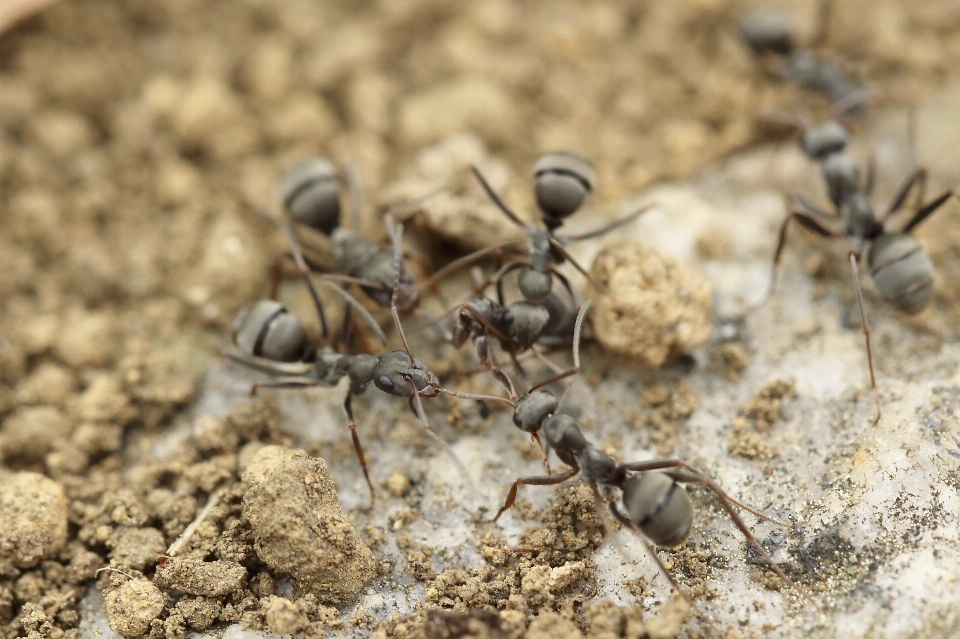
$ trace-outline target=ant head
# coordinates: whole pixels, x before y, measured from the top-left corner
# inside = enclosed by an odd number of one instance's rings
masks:
[[[747,13],[742,19],[740,25],[740,32],[742,37],[755,53],[770,52],[783,55],[789,54],[794,48],[793,37],[793,27],[789,15],[781,10],[766,6],[760,6]]]
[[[340,224],[340,185],[335,166],[327,159],[318,157],[300,162],[292,167],[283,177],[280,188],[283,205],[292,219],[329,236]]]
[[[819,161],[834,153],[841,151],[845,148],[849,140],[849,133],[843,125],[833,119],[825,122],[807,127],[804,131],[802,141],[802,147],[805,153],[809,158]]]
[[[427,369],[420,363],[416,361],[411,362],[405,350],[396,350],[381,356],[378,360],[372,376],[374,383],[380,391],[393,395],[403,397],[412,397],[416,388],[417,394],[423,397],[432,397],[436,395],[440,385],[436,375]]]
[[[688,537],[693,521],[693,509],[688,493],[664,472],[645,472],[636,475],[629,479],[623,489],[623,501],[629,520],[657,545],[670,547],[679,545]]]
[[[279,302],[272,300],[261,300],[253,305],[242,309],[233,323],[233,340],[235,345],[246,354],[281,362],[289,362],[302,361],[312,348],[306,331],[298,319],[287,311]]]
[[[589,162],[578,154],[567,151],[554,151],[542,155],[534,166],[534,186],[537,203],[544,216],[544,223],[552,230],[562,225],[564,219],[579,209],[588,194],[593,188],[595,181],[595,174]]]
[[[546,418],[556,413],[559,407],[556,397],[548,391],[543,390],[526,394],[519,399],[515,408],[513,418],[514,424],[524,431],[531,433],[538,431]]]

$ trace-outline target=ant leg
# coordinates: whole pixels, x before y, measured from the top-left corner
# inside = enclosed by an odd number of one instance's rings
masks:
[[[289,378],[281,380],[271,380],[254,383],[251,387],[250,392],[251,397],[257,395],[260,388],[301,388],[305,387],[318,386],[321,382],[312,378],[302,377],[300,378]]]
[[[371,503],[375,502],[375,493],[373,485],[369,475],[368,466],[356,429],[356,424],[352,408],[352,402],[353,392],[349,390],[343,405],[349,421],[348,425],[357,457],[361,465],[364,476],[369,488],[371,496]]]
[[[933,213],[937,210],[952,196],[960,199],[960,192],[956,189],[951,189],[920,208],[902,229],[902,233],[909,233]]]
[[[282,363],[278,362],[261,361],[249,356],[240,355],[227,351],[222,351],[221,356],[239,364],[254,370],[272,375],[278,375],[298,377],[303,377],[307,375],[312,368],[312,364],[303,362]]]
[[[415,412],[421,422],[422,427],[425,433],[439,445],[451,458],[468,484],[471,481],[466,468],[449,444],[431,429],[427,420],[420,395],[413,381],[412,377],[408,375],[403,375],[404,379],[410,384],[412,392],[410,399],[411,404],[415,405]]]
[[[599,290],[602,288],[594,281],[592,277],[573,257],[556,238],[550,237],[549,240],[550,245],[566,259],[569,261],[572,266],[584,276],[589,283]]]
[[[268,298],[275,301],[279,299],[279,291],[283,278],[283,261],[287,254],[280,254],[274,260],[271,269],[271,281]]]
[[[382,330],[373,317],[356,298],[343,288],[333,283],[328,276],[323,276],[323,284],[338,293],[348,305],[353,307],[368,324],[384,346],[388,343]]]
[[[520,377],[524,387],[529,389],[530,385],[528,376],[514,353],[509,353],[510,357],[515,370]]]
[[[736,512],[731,504],[733,500],[711,479],[700,474],[674,473],[667,474],[676,480],[688,483],[697,483],[707,488],[717,496],[720,504],[751,546],[766,560],[770,567],[784,582],[792,587],[797,588],[796,584],[792,581],[759,543],[746,525]],[[805,597],[809,600],[807,594],[803,593]]]
[[[403,229],[403,224],[394,226],[392,216],[388,214],[385,218],[385,223],[393,245],[394,253],[394,265],[395,275],[391,300],[391,311],[397,330],[409,359],[412,365],[415,362],[399,317],[397,306],[398,292],[401,278],[403,254],[401,244]],[[416,387],[412,383],[414,395],[419,397]]]
[[[490,361],[489,354],[490,344],[488,335],[479,335],[474,338],[474,346],[481,363],[497,380],[507,391],[511,400],[515,402],[518,397],[513,383],[503,370]]]
[[[514,505],[516,498],[519,486],[524,485],[534,485],[539,486],[554,485],[562,483],[570,479],[578,474],[580,469],[577,466],[567,471],[554,475],[521,477],[515,480],[510,489],[504,504],[499,510],[495,517],[491,521],[496,522],[503,513]]]
[[[780,259],[787,239],[787,232],[790,221],[794,219],[804,227],[823,237],[832,237],[838,234],[825,228],[816,220],[804,213],[796,211],[791,211],[784,220],[779,230],[778,239],[772,262],[770,280],[766,294],[758,301],[749,307],[748,312],[756,311],[767,303],[772,297],[775,291],[778,279]]]
[[[549,463],[549,458],[548,449],[544,445],[539,433],[540,432],[533,432],[530,439],[536,442],[541,452],[541,455],[544,467],[548,475],[553,474]]]
[[[422,289],[434,286],[445,277],[470,264],[510,246],[517,244],[520,240],[511,240],[475,251],[463,257],[454,260],[425,279],[417,288]]]
[[[560,372],[555,376],[536,385],[530,389],[530,392],[557,381],[576,375],[580,369],[579,349],[581,333],[583,322],[592,302],[591,300],[586,300],[579,310],[574,329],[573,350],[573,367],[566,371]],[[546,362],[552,364],[550,360],[541,354],[535,348],[531,348],[536,355]],[[572,383],[572,379],[567,389],[567,391]]]
[[[607,225],[596,230],[577,235],[569,235],[561,237],[563,241],[577,241],[597,238],[638,218],[644,213],[651,209],[652,205],[648,205],[630,213]]]
[[[309,268],[306,263],[300,250],[295,236],[290,226],[283,220],[278,220],[291,252],[291,255],[307,286],[320,320],[324,340],[329,336],[329,332],[326,318],[323,307],[316,289],[311,278]]]
[[[511,262],[506,265],[496,272],[488,281],[488,285],[495,282],[498,302],[501,306],[505,304],[505,298],[503,290],[503,280],[505,276],[514,270],[528,266],[530,265],[525,262]],[[487,286],[483,286],[484,290]]]
[[[874,397],[877,411],[877,415],[873,423],[873,427],[878,425],[882,415],[880,401],[875,378],[875,374],[869,328],[863,304],[863,297],[860,282],[858,264],[860,253],[851,250],[848,257],[854,279],[861,318],[863,332],[865,340],[871,383],[871,387]]]
[[[898,190],[887,210],[881,217],[880,221],[883,222],[900,210],[910,193],[920,180],[925,180],[926,169],[922,167],[911,173]]]

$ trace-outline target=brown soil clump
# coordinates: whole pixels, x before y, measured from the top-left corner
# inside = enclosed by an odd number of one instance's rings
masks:
[[[164,597],[156,585],[144,578],[139,578],[127,582],[117,589],[109,593],[105,599],[105,609],[109,619],[110,628],[121,635],[128,637],[135,637],[145,634],[154,620],[159,616],[164,607]]]
[[[321,602],[337,604],[352,600],[366,581],[375,575],[373,555],[358,537],[353,526],[341,508],[325,462],[318,458],[294,457],[280,464],[247,492],[243,499],[244,515],[249,520],[255,541],[256,551],[261,560],[277,572],[293,576],[302,592],[315,594]]]
[[[684,265],[671,258],[665,257],[646,245],[629,242],[608,244],[596,258],[590,273],[597,288],[588,294],[596,299],[590,316],[596,338],[607,351],[626,356],[640,366],[657,368],[676,355],[690,352],[708,340],[712,329],[712,291],[709,283]]]
[[[66,542],[68,520],[67,503],[62,486],[38,473],[22,472],[10,475],[0,471],[0,550],[0,562],[8,561],[18,568],[30,568],[43,559],[56,556]]]

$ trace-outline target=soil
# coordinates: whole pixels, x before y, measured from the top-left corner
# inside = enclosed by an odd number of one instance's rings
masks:
[[[735,33],[747,3],[730,0],[592,3],[558,0],[536,3],[387,0],[382,2],[63,0],[0,35],[0,522],[0,638],[65,639],[92,632],[81,623],[89,593],[103,593],[111,629],[123,635],[175,638],[227,624],[314,636],[346,632],[377,637],[738,636],[740,628],[698,617],[697,606],[720,595],[711,584],[729,553],[691,544],[667,555],[696,604],[656,594],[652,574],[628,583],[632,601],[606,599],[604,556],[604,521],[584,485],[560,488],[546,505],[521,495],[510,534],[471,522],[468,538],[423,537],[423,527],[473,505],[471,489],[436,507],[431,463],[447,463],[403,407],[373,399],[362,434],[384,461],[388,449],[403,448],[406,461],[376,471],[391,500],[378,512],[367,507],[339,410],[343,389],[310,396],[316,428],[337,434],[319,441],[294,432],[272,396],[248,402],[237,392],[227,410],[203,409],[235,312],[268,292],[271,266],[284,245],[261,211],[274,208],[277,179],[292,162],[317,153],[356,162],[369,203],[359,226],[372,239],[385,237],[374,209],[450,186],[413,225],[407,239],[438,266],[469,249],[516,237],[457,163],[475,162],[523,216],[532,216],[528,169],[542,150],[572,147],[592,160],[600,180],[584,230],[614,217],[627,195],[664,180],[687,178],[765,138],[753,122],[761,110],[825,112],[823,101],[765,77]],[[824,51],[876,90],[871,107],[923,105],[960,76],[960,7],[935,1],[855,0],[835,4]],[[588,437],[605,433],[602,416],[628,424],[646,448],[671,456],[689,437],[689,421],[714,409],[700,400],[717,385],[687,380],[683,361],[623,383],[642,402],[632,408],[604,398],[600,384],[615,383],[619,361],[596,356],[584,375],[592,390],[571,395]],[[873,546],[824,533],[795,550],[796,581],[834,603],[871,579],[882,562],[940,521],[932,507],[905,531],[885,531]],[[957,332],[960,231],[948,220],[936,220],[920,233],[940,271],[935,312],[912,321],[912,340],[886,339],[888,379],[905,360],[914,378],[942,364],[936,349]],[[726,434],[731,454],[771,465],[800,440],[774,434],[793,391],[779,378],[755,393]],[[447,414],[462,457],[473,438],[539,456],[524,438],[478,413],[448,402],[431,414]],[[748,330],[724,323],[734,334],[708,343],[709,370],[759,388],[764,381],[749,376],[757,342]],[[427,343],[428,330],[417,336],[418,349],[463,391],[499,392],[491,380],[466,374],[474,361]],[[743,257],[715,220],[695,244],[703,262]],[[949,448],[951,385],[934,393],[943,401],[921,417]],[[288,518],[257,524],[266,493],[291,509]],[[814,32],[814,7],[790,1],[802,40]],[[836,270],[814,272],[822,297],[843,299]],[[831,333],[808,317],[775,344]],[[292,311],[309,318],[309,301],[292,278],[283,289]],[[306,527],[298,540],[269,551],[280,525],[298,521]],[[256,466],[273,447],[308,449],[271,468]],[[869,460],[877,451],[841,441],[835,459]],[[831,469],[823,480],[839,501],[854,480]],[[853,420],[848,396],[830,405],[839,428]],[[923,621],[927,633],[957,627],[947,612]],[[921,123],[919,145],[936,159],[938,136]],[[310,567],[284,556],[307,548],[324,554]],[[461,241],[464,210],[484,231]],[[776,588],[764,569],[728,568]],[[373,611],[370,596],[403,591],[403,602],[392,598]],[[310,587],[328,581],[340,569],[341,593]],[[446,291],[452,301],[466,289],[461,280]],[[624,432],[603,442],[616,454]]]

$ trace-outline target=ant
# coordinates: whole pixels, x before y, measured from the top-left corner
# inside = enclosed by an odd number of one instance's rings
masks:
[[[344,376],[351,382],[343,404],[356,454],[373,499],[375,494],[366,459],[357,432],[352,406],[353,396],[363,394],[371,382],[378,390],[391,395],[408,398],[411,409],[419,418],[425,432],[450,454],[458,465],[462,465],[450,447],[429,426],[421,400],[443,394],[468,399],[482,400],[498,398],[443,389],[436,375],[414,357],[410,349],[399,317],[397,300],[399,296],[402,253],[401,244],[403,225],[395,227],[389,215],[386,221],[393,245],[394,278],[390,306],[394,322],[405,348],[378,355],[363,354],[349,355],[338,353],[328,346],[316,350],[299,320],[275,300],[261,300],[239,314],[235,322],[233,341],[242,354],[224,353],[229,359],[278,379],[254,383],[250,391],[254,395],[260,387],[285,388],[319,386],[335,386]],[[322,317],[322,305],[311,280],[309,268],[304,260],[291,229],[283,224],[293,258],[311,293],[318,315]],[[324,282],[339,292],[373,327],[385,345],[386,340],[373,318],[348,292],[329,282]]]
[[[281,180],[280,194],[284,210],[293,221],[319,232],[330,239],[330,243],[324,254],[328,262],[332,262],[334,272],[323,275],[324,279],[358,285],[365,295],[382,308],[389,308],[394,302],[402,315],[412,314],[427,320],[440,329],[445,339],[449,339],[448,333],[442,325],[419,308],[422,293],[413,278],[401,263],[399,276],[395,273],[394,252],[390,249],[382,249],[341,224],[341,185],[337,169],[327,158],[316,157],[299,162],[291,167]],[[347,179],[353,211],[354,224],[358,226],[362,211],[362,191],[357,170],[350,163],[347,170]],[[281,275],[279,259],[275,264],[273,289],[276,293]],[[304,261],[314,270],[321,270],[320,260],[313,258]],[[435,194],[431,193],[401,208],[408,208]],[[321,316],[323,335],[327,336],[326,320]],[[390,211],[387,218],[397,212]]]
[[[845,128],[835,120],[815,125],[804,124],[802,146],[807,156],[820,164],[821,174],[834,209],[831,213],[824,211],[799,194],[792,197],[802,210],[790,209],[780,228],[773,260],[770,284],[767,294],[754,309],[766,303],[775,292],[780,258],[786,242],[788,225],[792,219],[819,236],[828,238],[847,237],[853,241],[848,257],[855,284],[877,414],[874,425],[879,423],[881,412],[876,384],[869,328],[865,314],[858,265],[867,249],[867,269],[875,287],[885,301],[906,314],[917,314],[927,306],[932,296],[934,266],[927,252],[910,233],[953,196],[960,199],[960,190],[949,189],[934,199],[925,202],[927,172],[923,166],[916,167],[900,187],[886,210],[877,216],[870,200],[875,184],[874,163],[869,164],[865,180],[861,180],[860,164],[845,151],[849,136]],[[887,222],[900,211],[915,187],[916,195],[913,214],[899,231],[887,230]],[[913,120],[911,116],[911,146],[914,147]],[[914,165],[918,164],[914,150]]]
[[[554,276],[561,281],[571,298],[575,299],[570,281],[555,268],[567,260],[589,280],[589,275],[564,247],[571,242],[599,237],[636,219],[650,207],[641,208],[602,228],[578,235],[556,235],[555,231],[563,225],[565,219],[577,211],[594,188],[595,174],[589,162],[577,153],[566,151],[554,151],[543,154],[534,165],[534,192],[545,230],[521,221],[493,190],[480,171],[473,165],[471,169],[486,194],[501,212],[528,235],[529,243],[526,260],[515,260],[503,266],[489,281],[496,284],[499,304],[504,304],[502,280],[511,271],[519,269],[518,290],[524,299],[539,303],[552,294]],[[551,316],[552,323],[556,323],[557,317]]]
[[[501,267],[477,292],[481,292],[490,284],[496,284],[497,302],[480,297],[467,301],[461,308],[452,342],[459,347],[471,335],[484,366],[488,347],[489,333],[498,338],[504,351],[510,354],[516,369],[525,377],[515,354],[530,349],[555,372],[559,370],[532,346],[545,341],[568,343],[575,324],[577,301],[570,282],[556,267],[567,260],[589,280],[589,275],[563,247],[571,242],[599,237],[639,217],[648,208],[641,208],[602,228],[578,235],[558,235],[554,232],[563,225],[565,219],[578,210],[594,187],[595,175],[590,163],[580,155],[569,151],[554,151],[543,154],[534,165],[534,192],[545,230],[522,222],[492,189],[480,171],[472,165],[471,170],[487,195],[502,213],[528,235],[527,259],[513,260]],[[523,299],[506,305],[503,284],[505,276],[519,269],[518,290]],[[553,290],[554,277],[559,279],[573,302],[572,306]]]
[[[580,331],[590,303],[587,299],[578,313],[574,335],[573,368],[543,382],[518,399],[510,384],[510,403],[514,408],[513,421],[518,428],[529,433],[540,444],[539,431],[543,431],[548,446],[570,469],[556,474],[550,474],[546,451],[541,443],[547,475],[520,477],[512,483],[504,503],[491,521],[497,521],[501,515],[514,505],[519,487],[523,485],[556,485],[566,482],[581,473],[593,491],[599,507],[603,501],[614,518],[627,528],[642,533],[644,544],[678,593],[683,591],[645,539],[662,546],[677,546],[688,537],[692,528],[693,507],[688,494],[680,484],[693,483],[705,486],[716,495],[721,505],[747,540],[768,563],[778,576],[789,584],[793,583],[757,541],[734,509],[735,505],[778,525],[782,524],[733,499],[710,478],[685,462],[675,459],[664,459],[622,464],[585,439],[575,419],[558,411],[572,384],[571,379],[559,401],[549,391],[537,389],[554,382],[577,375],[580,368],[579,351]],[[601,489],[620,489],[622,497],[622,510],[613,497],[601,494]]]
[[[862,110],[865,99],[869,92],[860,81],[845,74],[835,62],[818,58],[811,49],[821,45],[827,38],[827,28],[832,10],[832,0],[821,0],[818,7],[817,28],[809,48],[799,48],[795,42],[794,28],[789,17],[783,11],[767,6],[757,7],[743,17],[740,24],[740,34],[756,56],[774,55],[782,58],[778,75],[783,82],[796,82],[804,88],[826,95],[832,104],[847,104],[850,110]]]

